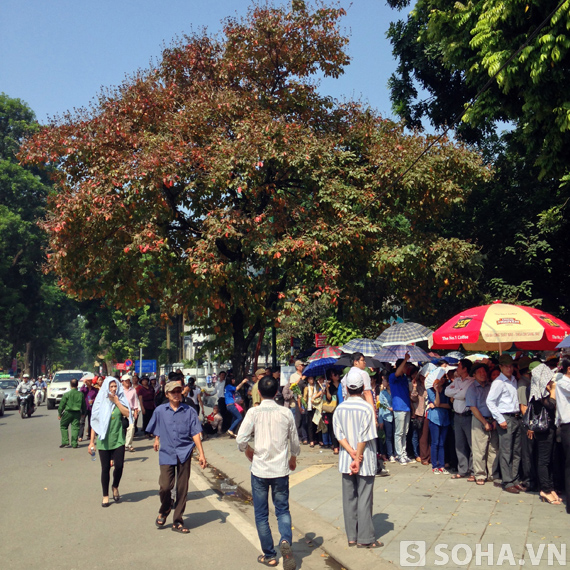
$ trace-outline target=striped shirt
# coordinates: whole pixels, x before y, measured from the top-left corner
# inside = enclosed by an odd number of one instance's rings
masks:
[[[242,452],[246,450],[250,441],[254,438],[254,455],[251,470],[252,474],[260,478],[274,478],[288,476],[290,472],[289,467],[289,451],[292,456],[298,456],[300,452],[300,446],[294,417],[290,409],[278,405],[272,400],[262,400],[259,406],[254,407],[248,410],[237,435],[237,440],[238,447]]]
[[[360,397],[354,396],[347,399],[337,407],[333,416],[333,427],[335,435],[339,441],[345,439],[352,448],[356,451],[358,443],[367,442],[363,455],[363,460],[360,467],[359,475],[366,476],[375,476],[377,471],[376,442],[377,436],[375,422],[375,413],[370,404]],[[339,473],[351,473],[350,466],[353,460],[346,450],[340,445],[339,462]]]

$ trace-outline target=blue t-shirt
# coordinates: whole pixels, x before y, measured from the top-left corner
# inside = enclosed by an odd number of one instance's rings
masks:
[[[428,409],[427,416],[428,420],[437,425],[443,427],[450,425],[450,410],[446,408],[434,408]],[[436,397],[436,392],[434,388],[429,388],[427,392],[429,403],[435,403]],[[440,404],[449,404],[450,401],[443,391],[440,394]]]
[[[226,406],[233,404],[235,404],[235,396],[236,388],[233,384],[228,384],[225,388],[224,395]]]
[[[411,410],[409,384],[408,376],[404,375],[397,377],[395,373],[389,375],[389,381],[392,400],[392,407],[395,412],[397,411],[410,412]]]

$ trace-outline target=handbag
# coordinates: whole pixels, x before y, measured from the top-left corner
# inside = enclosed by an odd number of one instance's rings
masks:
[[[528,430],[530,430],[536,433],[540,433],[548,431],[550,425],[548,413],[545,407],[543,405],[540,412],[538,415],[534,411],[534,406],[531,404],[535,401],[533,399],[529,404],[523,418],[523,426]]]
[[[322,411],[325,413],[333,413],[335,410],[337,405],[337,401],[333,399],[330,403],[326,401],[322,404]]]
[[[411,419],[411,423],[414,430],[418,431],[422,430],[423,426],[424,417],[422,416],[415,416],[415,417]]]

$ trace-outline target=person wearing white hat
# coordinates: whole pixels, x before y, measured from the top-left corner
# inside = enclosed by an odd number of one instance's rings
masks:
[[[333,416],[333,428],[340,445],[339,470],[342,475],[342,491],[344,520],[349,546],[358,545],[359,548],[378,548],[384,545],[375,539],[375,533],[372,518],[373,494],[374,482],[377,468],[376,449],[376,441],[377,437],[375,411],[362,397],[364,389],[364,379],[358,370],[351,369],[344,379],[349,397],[337,407]]]

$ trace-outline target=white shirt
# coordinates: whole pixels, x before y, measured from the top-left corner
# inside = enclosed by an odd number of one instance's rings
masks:
[[[466,406],[465,399],[467,391],[474,381],[474,378],[468,376],[464,379],[459,377],[454,379],[452,383],[445,389],[445,395],[450,398],[454,398],[453,407],[455,412],[461,414],[466,411]]]
[[[499,424],[505,422],[504,413],[518,413],[520,409],[517,391],[517,382],[515,377],[507,378],[502,372],[491,384],[490,390],[486,400],[486,403],[493,417]]]
[[[259,406],[249,409],[239,429],[236,441],[241,452],[245,451],[253,436],[254,442],[254,455],[251,468],[252,475],[262,478],[272,478],[288,476],[290,472],[289,467],[289,451],[292,456],[298,456],[300,452],[300,446],[294,416],[289,408],[280,406],[273,401],[263,399]]]
[[[358,367],[353,366],[346,375],[342,378],[340,383],[342,387],[343,393],[343,399],[345,400],[349,398],[348,391],[346,385],[346,378],[352,371],[353,375],[355,372],[361,375],[364,383],[364,391],[371,390],[371,380],[370,376],[366,370],[363,370]]]
[[[358,443],[367,442],[363,455],[363,460],[360,467],[359,475],[366,476],[375,476],[377,469],[376,446],[375,442],[377,435],[375,423],[375,412],[368,402],[358,396],[353,396],[338,405],[333,416],[333,427],[335,435],[339,441],[345,439],[353,449],[357,449]],[[339,472],[345,474],[351,473],[350,468],[353,459],[344,448],[340,445],[339,462]]]
[[[570,378],[564,374],[556,383],[555,389],[556,397],[556,426],[567,423],[570,423]]]

